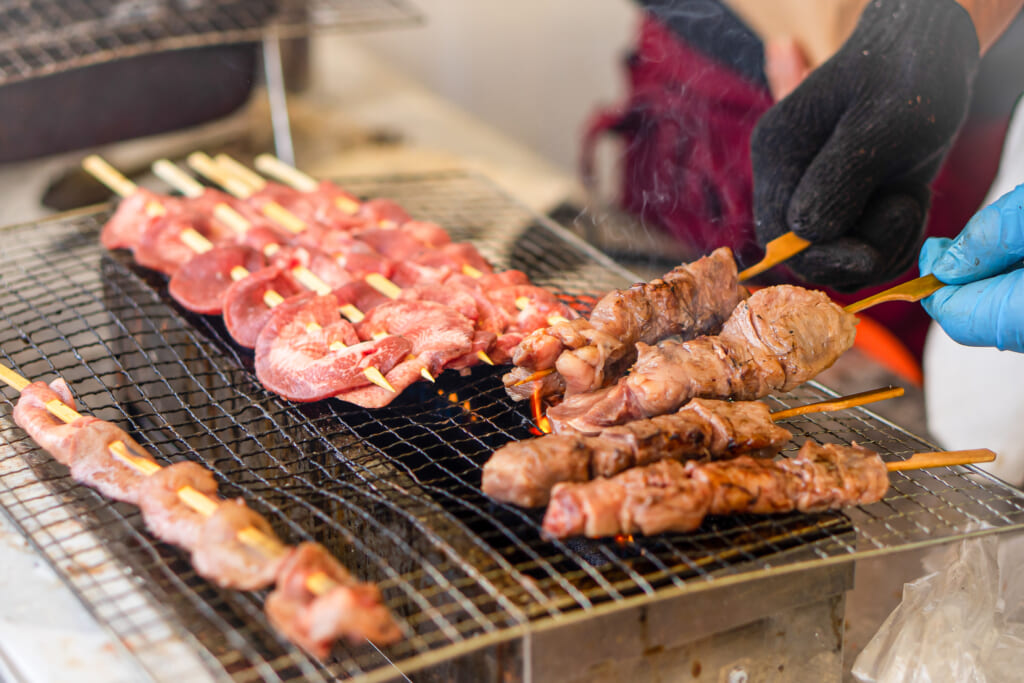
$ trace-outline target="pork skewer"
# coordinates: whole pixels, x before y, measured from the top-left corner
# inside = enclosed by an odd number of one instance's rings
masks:
[[[15,421],[59,462],[69,466],[73,477],[112,498],[140,506],[148,528],[157,536],[190,551],[198,573],[224,587],[252,591],[277,582],[278,587],[268,598],[266,606],[270,620],[292,640],[322,658],[328,654],[331,642],[344,635],[354,640],[368,638],[384,644],[398,640],[401,632],[381,602],[379,591],[373,585],[357,583],[319,544],[306,543],[293,550],[281,542],[264,519],[240,501],[226,501],[216,496],[216,485],[209,471],[190,461],[162,467],[123,431],[109,423],[76,412],[68,386],[60,379],[48,386],[41,382],[32,383],[6,366],[0,365],[0,380],[22,393],[15,409]],[[350,613],[323,614],[328,607],[347,607]]]
[[[756,400],[776,391],[789,391],[832,365],[853,343],[857,319],[832,302],[825,293],[789,285],[760,289],[736,307],[717,336],[706,336],[683,342],[665,340],[654,346],[638,343],[638,360],[630,373],[611,386],[597,391],[567,397],[565,401],[546,412],[556,432],[571,430],[591,435],[605,427],[672,412],[693,398]]]
[[[767,404],[755,401],[740,402],[694,399],[675,413],[607,428],[592,436],[552,434],[533,439],[511,442],[496,450],[483,466],[482,491],[494,500],[526,507],[537,507],[547,504],[552,487],[561,482],[583,482],[599,477],[609,477],[632,467],[643,466],[664,459],[723,460],[740,456],[773,457],[793,436],[774,422],[793,415],[843,409],[902,395],[902,388],[886,388],[770,413]]]
[[[818,512],[880,501],[888,489],[888,471],[920,467],[990,462],[996,455],[987,449],[931,454],[910,466],[905,463],[885,463],[877,453],[856,445],[818,444],[808,439],[794,457],[771,460],[743,456],[729,461],[698,463],[663,460],[646,467],[632,469],[612,477],[581,483],[563,483],[555,485],[542,526],[547,534],[560,538],[576,535],[595,537],[640,533],[689,532],[699,528],[706,515],[767,514],[797,511]]]
[[[89,172],[93,173],[96,177],[117,193],[127,193],[130,197],[138,188],[115,169],[98,157],[90,157],[83,164]],[[215,247],[200,233],[187,228],[182,234],[183,240],[198,254],[207,253]],[[394,394],[396,390],[388,381],[380,369],[372,366],[361,367],[362,375],[370,382]],[[220,212],[222,216],[236,216],[228,219],[234,223],[235,229],[244,232],[249,226],[248,220],[236,213],[228,205],[223,205],[225,210]],[[271,310],[285,301],[285,297],[272,289],[267,289],[262,296],[263,301]],[[236,266],[231,273],[231,278],[237,282],[249,277],[251,273],[242,266]],[[307,276],[300,276],[312,285],[326,285],[319,281],[311,272]],[[346,349],[346,344],[334,339],[330,350],[336,351]],[[315,332],[317,327],[310,325],[309,332]]]
[[[636,360],[638,343],[653,344],[666,337],[677,335],[685,339],[718,332],[724,322],[748,293],[738,282],[735,261],[727,248],[721,248],[693,263],[680,265],[661,278],[607,294],[597,303],[588,317],[562,323],[532,332],[517,348],[512,360],[517,367],[503,377],[507,392],[514,400],[526,400],[539,386],[542,396],[564,392],[567,396],[596,390],[613,382]]]

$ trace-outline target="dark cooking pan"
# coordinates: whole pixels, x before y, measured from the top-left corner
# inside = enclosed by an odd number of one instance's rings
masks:
[[[118,60],[0,86],[0,162],[18,161],[183,128],[227,115],[241,106],[247,99],[253,86],[258,61],[257,46],[251,43],[166,51]]]

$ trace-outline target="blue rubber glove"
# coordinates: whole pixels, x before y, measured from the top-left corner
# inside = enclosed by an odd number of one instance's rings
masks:
[[[941,281],[949,285],[922,301],[924,308],[955,341],[968,346],[991,346],[1004,350],[1024,352],[1024,270],[1016,269],[1024,259],[1024,185],[1020,185],[974,215],[955,240],[932,238],[926,241],[919,257],[919,267],[922,275],[933,274]]]

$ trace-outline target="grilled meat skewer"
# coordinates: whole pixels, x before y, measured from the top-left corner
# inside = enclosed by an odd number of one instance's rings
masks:
[[[556,432],[574,431],[584,434],[596,434],[606,427],[674,411],[693,398],[752,400],[764,397],[775,391],[787,391],[811,379],[834,363],[853,343],[857,318],[832,302],[826,294],[789,285],[761,289],[737,306],[717,336],[706,336],[685,342],[666,340],[653,347],[640,342],[638,358],[630,373],[614,385],[598,391],[570,396],[546,413]]]
[[[792,437],[788,431],[774,424],[767,405],[759,402],[731,402],[695,399],[675,413],[607,428],[594,436],[552,434],[534,439],[512,442],[495,451],[483,468],[482,491],[493,499],[526,507],[537,507],[547,503],[552,488],[559,482],[583,482],[598,477],[609,477],[632,467],[647,465],[662,459],[723,459],[746,455],[757,457],[773,457]]]
[[[821,445],[808,440],[795,457],[770,460],[742,456],[728,461],[703,463],[663,460],[646,467],[632,469],[610,478],[581,483],[562,483],[555,486],[543,523],[544,531],[556,537],[582,535],[594,537],[641,533],[686,532],[698,529],[706,515],[769,514],[795,511],[814,512],[876,502],[883,497],[888,487],[888,472],[886,465],[876,453],[858,446]]]
[[[653,343],[670,336],[679,335],[687,339],[717,332],[726,318],[746,295],[746,290],[738,284],[736,263],[729,248],[721,248],[694,262],[679,266],[661,278],[609,293],[597,303],[588,318],[563,322],[533,332],[522,341],[512,357],[517,367],[503,378],[508,393],[514,400],[525,400],[531,396],[539,380],[519,384],[523,379],[540,370],[556,369],[561,382],[550,379],[542,384],[541,391],[551,392],[564,390],[567,395],[596,390],[616,380],[636,358],[637,342]]]

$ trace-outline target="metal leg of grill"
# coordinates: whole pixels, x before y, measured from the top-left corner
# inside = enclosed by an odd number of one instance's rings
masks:
[[[262,42],[264,67],[267,93],[270,109],[275,151],[277,157],[291,166],[296,164],[288,109],[280,37],[275,27],[269,27],[266,32]]]

